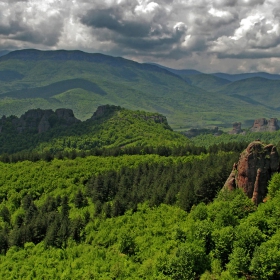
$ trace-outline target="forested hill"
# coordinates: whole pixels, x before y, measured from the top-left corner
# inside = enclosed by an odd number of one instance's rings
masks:
[[[277,83],[275,84],[272,98],[273,104],[269,104],[265,101],[256,103],[248,102],[248,98],[237,98],[236,94],[244,95],[235,91],[235,95],[225,94],[231,88],[230,81],[207,75],[188,75],[195,73],[191,71],[170,71],[155,65],[143,64],[127,59],[100,54],[87,53],[80,51],[68,51],[62,50],[54,51],[20,50],[12,52],[0,57],[0,115],[14,115],[19,116],[28,110],[37,108],[46,109],[50,108],[54,110],[62,107],[72,109],[78,119],[87,120],[92,114],[92,109],[102,104],[114,104],[133,110],[143,110],[151,112],[158,112],[166,116],[172,128],[177,129],[188,127],[215,126],[219,125],[230,127],[233,122],[249,120],[262,117],[271,116],[280,118],[279,110],[273,106],[277,103]],[[266,83],[258,92],[271,92],[266,88],[272,84]],[[233,86],[241,91],[244,84]]]
[[[143,147],[148,146],[152,147],[185,145],[188,141],[185,137],[178,133],[172,131],[165,117],[157,113],[151,113],[140,111],[133,111],[122,108],[118,106],[107,105],[97,107],[97,111],[93,113],[91,118],[85,121],[81,121],[76,118],[71,110],[67,109],[47,110],[36,109],[28,111],[19,118],[15,116],[3,117],[0,121],[0,153],[12,154],[20,151],[46,152],[55,153],[69,151],[89,151],[94,149],[113,148]]]

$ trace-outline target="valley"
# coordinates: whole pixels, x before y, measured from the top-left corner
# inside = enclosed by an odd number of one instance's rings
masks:
[[[279,165],[280,131],[277,122],[279,111],[277,106],[279,76],[265,73],[248,73],[233,75],[223,73],[205,74],[191,69],[177,70],[154,64],[142,64],[122,58],[76,51],[41,51],[30,49],[3,54],[0,59],[0,279],[186,279],[191,280],[226,279],[278,279],[280,268],[280,237],[279,233],[280,181]]]
[[[191,70],[176,70],[152,64],[142,64],[118,57],[113,57],[100,54],[92,54],[79,51],[41,51],[29,49],[11,52],[0,58],[0,115],[14,115],[19,116],[30,109],[49,109],[68,108],[73,110],[76,117],[82,120],[87,120],[98,106],[106,104],[117,105],[134,110],[142,110],[161,113],[166,116],[171,127],[178,130],[183,129],[219,126],[227,128],[231,127],[233,122],[244,122],[258,118],[279,118],[280,112],[277,106],[279,76],[261,73],[239,75],[213,74],[205,74]]]

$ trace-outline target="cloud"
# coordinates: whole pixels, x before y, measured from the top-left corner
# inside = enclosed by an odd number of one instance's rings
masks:
[[[91,52],[104,52],[108,54],[122,56],[140,61],[153,61],[173,67],[187,68],[193,66],[201,70],[211,70],[225,67],[232,72],[234,67],[238,70],[242,60],[246,61],[242,67],[249,70],[257,67],[254,59],[262,59],[257,63],[265,63],[262,69],[278,69],[274,67],[268,67],[268,63],[274,63],[273,57],[278,58],[280,51],[280,8],[278,0],[133,0],[16,0],[0,0],[0,49],[30,48],[51,49],[80,49]]]
[[[159,3],[144,1],[140,2],[134,1],[124,1],[120,2],[115,2],[108,7],[95,7],[84,14],[80,18],[81,23],[91,28],[92,36],[97,36],[100,41],[108,41],[136,51],[150,50],[155,48],[160,49],[164,49],[171,48],[173,44],[177,44],[182,41],[187,30],[187,26],[182,22],[167,22],[168,14],[169,12],[167,7],[163,7]],[[171,1],[163,1],[167,3]]]
[[[48,47],[52,46],[56,46],[59,41],[60,36],[63,30],[64,12],[61,10],[60,1],[54,3],[52,0],[48,0],[42,5],[39,1],[17,0],[9,1],[0,1],[0,38],[10,43],[14,42],[15,47],[22,44],[24,42],[28,42],[33,45],[40,45]],[[55,4],[52,7],[51,4]]]

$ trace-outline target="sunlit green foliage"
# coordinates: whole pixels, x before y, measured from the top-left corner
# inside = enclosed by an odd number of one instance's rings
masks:
[[[188,279],[262,279],[273,280],[279,278],[280,222],[280,174],[275,174],[269,183],[266,201],[257,207],[245,195],[241,189],[231,192],[221,189],[232,167],[246,143],[241,141],[233,143],[212,145],[207,148],[181,145],[185,140],[182,135],[174,134],[165,123],[156,123],[152,120],[146,120],[137,137],[123,147],[109,142],[115,137],[114,133],[110,134],[110,129],[121,121],[127,122],[119,133],[120,137],[137,135],[136,127],[142,123],[143,118],[130,111],[122,110],[98,124],[100,129],[91,134],[92,139],[96,135],[109,146],[97,156],[88,156],[86,146],[77,149],[77,144],[90,127],[80,128],[81,138],[74,135],[72,141],[76,146],[63,147],[54,157],[49,150],[52,144],[54,149],[61,139],[53,137],[53,142],[42,141],[39,147],[45,151],[32,161],[21,161],[10,163],[11,154],[2,155],[0,166],[0,279]],[[72,137],[62,133],[61,137],[66,141]],[[145,118],[153,116],[146,113]],[[155,140],[160,138],[161,145]],[[68,157],[63,153],[69,151]]]
[[[263,215],[266,208],[279,203],[279,196],[268,201],[262,207],[256,208],[250,200],[240,190],[233,193],[221,193],[216,200],[208,205],[200,204],[193,208],[189,214],[174,206],[161,205],[155,208],[151,208],[146,204],[138,205],[137,212],[128,211],[123,216],[107,219],[92,216],[86,224],[83,217],[69,218],[72,224],[69,237],[65,245],[52,243],[51,232],[43,242],[37,244],[33,242],[25,243],[23,248],[11,247],[5,255],[0,256],[0,277],[4,279],[10,279],[22,277],[29,279],[86,279],[94,278],[103,279],[198,279],[201,275],[201,279],[245,279],[249,277],[259,279],[277,279],[279,272],[279,230],[268,233],[258,218]],[[279,209],[273,209],[270,214],[270,219],[278,217]],[[61,223],[56,231],[51,231],[56,234],[60,234]],[[61,208],[57,215],[66,216]],[[1,246],[5,248],[5,241],[2,237]],[[231,219],[226,219],[225,212],[230,214]],[[1,234],[5,235],[2,229]]]

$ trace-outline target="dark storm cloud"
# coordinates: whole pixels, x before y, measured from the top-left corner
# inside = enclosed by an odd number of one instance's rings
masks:
[[[236,59],[253,59],[272,58],[279,58],[280,56],[280,50],[276,50],[272,53],[271,52],[259,51],[245,51],[241,53],[235,54],[221,53],[217,54],[217,58],[223,59],[227,58]]]
[[[22,31],[23,28],[21,26],[18,21],[12,20],[9,23],[5,24],[0,24],[0,34],[3,35],[9,35],[19,33],[17,32]]]
[[[97,36],[98,40],[103,41],[107,39],[113,44],[117,44],[129,49],[133,49],[137,52],[157,48],[164,55],[170,54],[171,58],[176,51],[183,56],[190,54],[190,50],[198,52],[206,50],[208,42],[210,42],[225,34],[232,35],[234,28],[238,27],[238,14],[236,10],[223,10],[220,16],[221,11],[211,10],[211,6],[208,1],[204,0],[190,1],[140,1],[129,1],[117,2],[112,1],[108,4],[95,4],[93,8],[81,16],[80,22],[85,25],[92,28],[92,36]],[[213,7],[231,7],[235,5],[237,1],[229,0],[220,0]],[[214,12],[218,13],[217,17]],[[178,25],[180,28],[175,29]]]
[[[0,1],[0,40],[2,37],[2,43],[3,47],[10,45],[12,48],[16,48],[16,46],[30,43],[31,44],[46,46],[56,46],[59,41],[60,36],[63,30],[63,14],[59,9],[55,10],[56,6],[50,7],[46,6],[46,2],[42,3],[34,1],[23,0],[3,1]],[[39,8],[43,6],[43,10]]]
[[[35,29],[33,26],[25,26],[22,30],[11,36],[9,37],[12,39],[29,42],[36,44],[42,44],[48,46],[54,46],[59,42],[59,38],[61,34],[63,26],[63,22],[60,17],[56,16],[53,16],[48,19],[49,21],[47,25],[46,22],[41,22],[39,25],[38,23]]]
[[[183,61],[191,61],[192,65],[220,64],[222,67],[226,67],[222,60],[230,60],[279,57],[280,49],[280,7],[279,0],[136,0],[28,0],[0,0],[0,49],[29,47],[48,48],[80,49],[92,52],[104,52],[108,54],[120,55],[146,61],[158,60],[162,61],[166,60],[183,65]],[[248,62],[244,67],[250,67]]]
[[[112,8],[102,9],[93,9],[87,12],[86,15],[81,18],[81,22],[86,25],[91,26],[95,28],[105,28],[126,36],[131,37],[139,37],[148,36],[150,32],[150,26],[148,22],[143,22],[123,19],[123,15],[122,10],[117,7]]]
[[[153,3],[146,9],[150,9],[151,13],[147,15],[144,13],[137,13],[137,1],[130,1],[130,9],[128,9],[127,5],[119,4],[106,8],[97,8],[89,10],[86,14],[81,17],[81,23],[93,28],[92,35],[98,33],[98,37],[101,41],[109,37],[115,43],[125,47],[137,50],[150,50],[154,48],[164,49],[169,48],[172,44],[180,42],[187,28],[183,25],[173,26],[168,26],[166,11],[160,7],[157,3]],[[98,29],[104,31],[101,33],[95,31]],[[171,1],[163,1],[167,3],[171,3]]]

